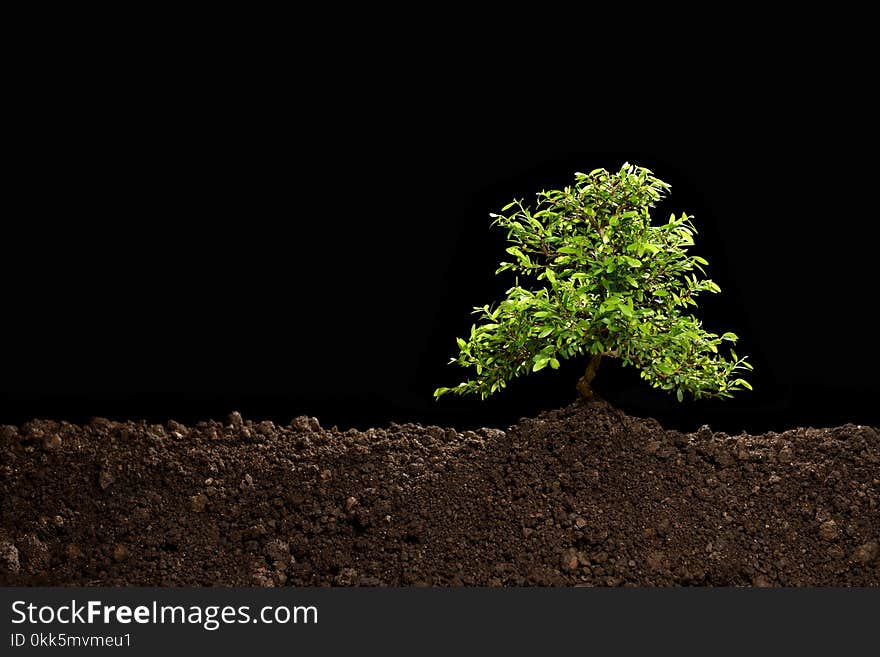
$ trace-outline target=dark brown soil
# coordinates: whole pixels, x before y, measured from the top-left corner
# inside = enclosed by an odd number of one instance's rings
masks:
[[[880,433],[875,427],[848,425],[832,429],[798,429],[779,434],[728,436],[705,427],[692,435],[666,430],[653,421],[629,417],[598,400],[523,420],[505,432],[491,428],[473,432],[406,424],[360,432],[323,430],[314,418],[297,418],[287,427],[244,421],[235,413],[227,423],[208,422],[191,429],[170,421],[165,426],[95,420],[86,427],[37,420],[20,428],[0,427],[0,585],[390,585],[604,585],[880,586]]]

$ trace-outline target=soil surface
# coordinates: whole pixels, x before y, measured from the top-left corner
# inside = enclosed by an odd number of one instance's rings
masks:
[[[0,426],[0,585],[443,586],[601,585],[880,586],[880,431],[875,427],[848,425],[831,429],[797,429],[778,434],[728,436],[705,427],[689,435],[665,429],[654,421],[629,417],[598,399],[526,419],[505,431],[487,428],[474,432],[408,424],[364,431],[323,430],[315,418],[299,417],[286,426],[245,421],[236,413],[226,422],[205,422],[191,429],[170,420],[165,426],[97,420],[83,426],[36,420],[21,427]]]

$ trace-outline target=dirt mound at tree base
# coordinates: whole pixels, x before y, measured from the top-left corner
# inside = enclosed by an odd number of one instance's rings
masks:
[[[832,429],[798,429],[779,434],[728,436],[705,427],[693,435],[666,430],[652,420],[631,418],[598,400],[524,419],[507,431],[485,429],[474,432],[406,424],[360,432],[323,430],[314,418],[297,418],[287,427],[244,421],[234,413],[228,423],[207,422],[190,429],[172,421],[163,426],[95,420],[85,427],[42,421],[0,429],[0,583],[7,585],[233,585],[237,586],[414,585],[758,585],[880,586],[880,434],[875,427],[848,425]]]

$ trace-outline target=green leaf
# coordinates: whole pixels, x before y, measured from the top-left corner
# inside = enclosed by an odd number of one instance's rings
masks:
[[[672,365],[666,362],[656,363],[655,367],[657,370],[666,375],[669,375],[673,373],[674,369]]]
[[[682,390],[683,389],[679,388],[676,391],[676,397],[679,402],[683,402],[683,395]]]

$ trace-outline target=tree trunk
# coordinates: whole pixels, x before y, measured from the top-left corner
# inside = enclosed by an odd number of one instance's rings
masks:
[[[591,387],[591,383],[596,375],[602,356],[600,355],[593,355],[588,362],[585,373],[578,382],[576,387],[583,399],[588,400],[594,398],[594,393]]]

